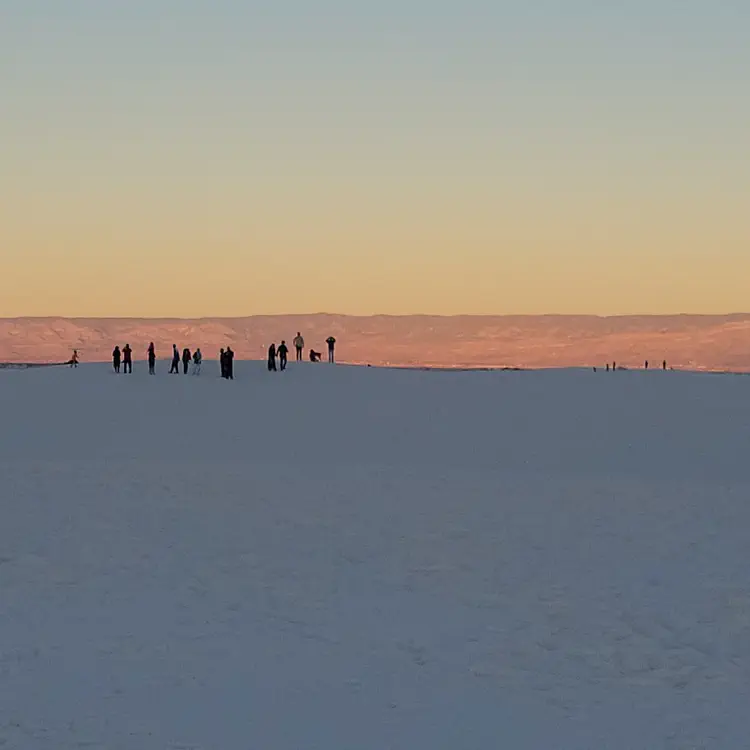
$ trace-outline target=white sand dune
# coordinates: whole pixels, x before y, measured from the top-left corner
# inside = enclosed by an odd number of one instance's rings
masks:
[[[202,378],[149,376],[140,362],[133,377],[112,374],[107,366],[0,372],[0,747],[36,750],[78,748],[247,750],[570,748],[746,748],[750,677],[750,378],[659,372],[594,373],[585,371],[438,373],[301,365],[271,376],[257,363],[239,363],[235,382],[224,382],[206,362]]]

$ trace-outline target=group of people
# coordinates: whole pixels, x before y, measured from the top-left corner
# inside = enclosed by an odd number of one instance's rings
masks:
[[[173,344],[171,366],[168,374],[180,374],[181,365],[183,374],[201,375],[202,355],[200,347],[191,353],[189,348],[183,348],[181,355],[176,344]],[[289,349],[284,339],[278,347],[273,342],[268,348],[268,371],[286,370],[288,361]],[[112,353],[112,360],[115,373],[132,373],[132,349],[128,343],[122,349],[116,345]],[[219,359],[222,378],[233,380],[234,370],[233,364],[235,355],[230,346],[220,349]],[[302,334],[298,332],[293,341],[297,362],[302,362],[305,343]],[[155,346],[151,341],[147,350],[149,374],[154,375],[156,359]],[[335,349],[336,339],[330,335],[326,341],[328,349],[328,362],[335,363]],[[322,354],[310,348],[309,356],[310,362],[320,362]],[[76,350],[70,362],[71,366],[77,366],[78,355]],[[277,358],[279,364],[277,369]]]
[[[234,352],[228,345],[226,349],[221,349],[219,358],[221,374],[222,378],[230,380],[233,380],[233,370]]]
[[[613,371],[614,372],[618,370],[618,366],[616,361],[611,363],[613,364],[606,363],[606,368],[605,368],[607,372]],[[662,365],[662,370],[666,371],[668,369],[666,360],[663,360]],[[644,369],[647,370],[649,369],[649,362],[647,359],[644,363]],[[596,372],[598,368],[594,367],[594,371]],[[628,369],[626,368],[619,368],[622,369]]]
[[[202,363],[202,354],[199,347],[193,354],[188,348],[184,349],[181,357],[176,345],[173,345],[173,353],[170,374],[179,374],[181,361],[184,374],[188,375],[192,364],[192,375],[200,375]],[[112,353],[113,370],[119,374],[122,370],[126,374],[132,374],[132,349],[128,343],[121,349],[116,345]],[[149,374],[154,375],[156,359],[155,346],[152,341],[147,348],[147,355]],[[77,353],[75,357],[77,363]]]
[[[179,374],[180,370],[180,364],[182,361],[183,372],[185,375],[189,374],[192,363],[192,375],[200,375],[202,364],[202,354],[200,348],[197,348],[195,352],[191,354],[189,348],[184,348],[181,357],[177,346],[173,344],[172,359],[169,374]],[[155,359],[154,343],[150,343],[148,352],[149,356],[149,373],[154,375]]]
[[[278,347],[273,343],[269,346],[268,351],[267,365],[269,371],[285,370],[288,362],[289,349],[284,339]],[[297,362],[303,361],[303,354],[305,343],[301,333],[299,331],[292,342],[295,348]],[[329,336],[326,342],[328,348],[329,362],[334,364],[335,360],[335,348],[336,340],[333,336]],[[320,362],[322,354],[311,348],[309,354],[309,358],[311,362]],[[277,357],[280,363],[278,369],[276,363]]]
[[[115,346],[112,354],[113,362],[113,366],[115,373],[120,373],[121,366],[122,364],[125,373],[132,373],[132,350],[128,343],[121,350],[119,346]]]

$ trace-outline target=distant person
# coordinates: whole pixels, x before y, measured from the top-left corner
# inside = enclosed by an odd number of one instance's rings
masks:
[[[665,359],[662,364],[663,366],[663,370],[666,371],[667,369],[667,362]]]
[[[649,369],[649,362],[650,361],[646,360],[644,365],[644,369],[647,370]]]
[[[296,361],[300,363],[303,359],[304,339],[299,331],[293,341],[294,346],[296,351]]]
[[[284,340],[282,340],[281,344],[278,349],[279,362],[281,371],[284,371],[286,368],[288,360],[288,354],[289,350]]]
[[[326,341],[328,348],[328,359],[329,363],[334,363],[335,359],[334,354],[336,340],[333,336],[329,336]]]
[[[192,374],[195,376],[199,376],[201,371],[202,363],[202,354],[200,348],[197,348],[193,355],[193,370]]]
[[[113,368],[115,373],[119,373],[121,366],[121,352],[120,347],[116,345],[112,353],[113,364]]]
[[[74,349],[71,358],[67,364],[72,368],[78,368],[79,358],[78,353],[76,349]]]
[[[225,353],[227,379],[233,380],[233,363],[235,354],[232,349],[228,346]]]
[[[608,362],[606,365],[606,372],[609,372],[610,370],[610,366]]]
[[[179,374],[180,356],[179,352],[175,343],[174,345],[173,343],[172,362],[169,374]]]
[[[192,357],[190,350],[186,347],[183,351],[182,356],[183,368],[183,372],[186,376],[189,371],[189,367]]]
[[[149,372],[150,376],[155,374],[155,363],[156,359],[155,352],[155,347],[153,342],[151,342],[147,350]]]
[[[128,373],[132,374],[132,350],[128,343],[126,344],[122,351],[123,359],[123,365],[124,373]]]
[[[321,353],[316,352],[315,350],[311,349],[310,352],[309,356],[311,362],[321,362]]]
[[[268,362],[267,364],[269,372],[277,370],[276,363],[276,347],[274,342],[269,346],[268,353]]]
[[[223,348],[220,351],[219,359],[220,365],[221,377],[226,380],[226,354]]]
[[[616,361],[614,361],[612,366],[612,370],[615,371],[617,370],[617,366]]]

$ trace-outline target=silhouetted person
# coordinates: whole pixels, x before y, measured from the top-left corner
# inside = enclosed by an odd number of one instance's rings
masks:
[[[667,371],[667,363],[665,359],[663,362],[663,370]]]
[[[77,350],[74,349],[71,358],[68,362],[71,368],[76,368],[78,367],[79,359]]]
[[[644,365],[644,369],[647,370],[649,369],[649,364],[648,360],[646,360]]]
[[[234,353],[232,349],[228,346],[225,353],[226,365],[226,375],[227,379],[233,380],[233,367]]]
[[[322,354],[317,352],[311,348],[309,356],[311,362],[320,362]]]
[[[278,349],[280,369],[282,372],[286,369],[288,358],[288,347],[283,339]]]
[[[276,350],[275,343],[273,343],[269,346],[268,353],[268,364],[267,362],[269,372],[277,370],[276,363]]]
[[[614,371],[616,371],[617,368],[616,363],[617,362],[613,362],[612,369]]]
[[[179,352],[175,344],[173,344],[172,362],[169,374],[179,374],[180,357]]]
[[[296,361],[300,363],[303,359],[304,340],[299,331],[293,341],[294,346],[296,351]]]
[[[224,349],[222,348],[220,351],[219,361],[220,363],[221,377],[225,379],[227,377],[226,372],[226,354]]]
[[[148,362],[149,372],[150,376],[155,374],[155,363],[156,359],[155,352],[155,347],[153,342],[151,342],[147,350]]]
[[[610,370],[610,366],[608,362],[606,365],[606,371],[609,372]]]
[[[189,371],[189,366],[192,359],[192,356],[189,348],[185,348],[182,353],[183,371],[186,376]]]
[[[116,374],[120,372],[121,362],[121,352],[119,346],[115,346],[115,347],[112,353],[113,363],[113,368]]]
[[[123,357],[124,373],[128,373],[132,374],[132,350],[129,344],[126,344],[122,351]]]
[[[328,357],[329,363],[334,363],[335,359],[334,354],[336,340],[333,336],[329,336],[326,341],[328,348]]]
[[[193,375],[196,376],[200,375],[201,368],[202,364],[202,354],[200,348],[197,348],[193,355]]]

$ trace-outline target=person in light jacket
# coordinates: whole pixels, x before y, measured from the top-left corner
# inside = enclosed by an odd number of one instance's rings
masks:
[[[299,331],[293,341],[294,346],[296,351],[296,361],[300,363],[303,359],[304,339]]]

